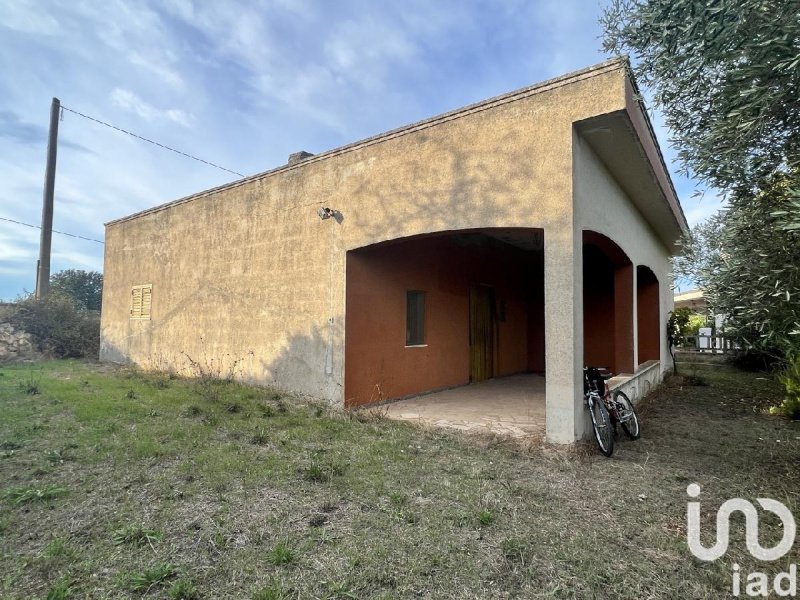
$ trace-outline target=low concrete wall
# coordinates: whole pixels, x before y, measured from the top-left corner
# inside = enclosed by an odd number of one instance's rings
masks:
[[[659,361],[651,360],[641,365],[633,375],[625,374],[613,378],[608,381],[610,393],[620,390],[627,395],[634,404],[638,404],[641,400],[661,383],[662,378],[662,374]]]

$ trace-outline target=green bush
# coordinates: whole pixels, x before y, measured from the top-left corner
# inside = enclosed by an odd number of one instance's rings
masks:
[[[774,414],[782,414],[793,419],[800,420],[800,355],[797,355],[789,364],[785,372],[781,375],[780,379],[786,390],[786,395],[781,405],[772,408],[770,412]]]
[[[99,312],[85,309],[80,303],[66,294],[54,292],[39,301],[32,296],[21,299],[15,303],[13,313],[9,320],[16,327],[31,334],[39,351],[47,355],[59,358],[97,358],[99,353],[100,335],[100,317]]]

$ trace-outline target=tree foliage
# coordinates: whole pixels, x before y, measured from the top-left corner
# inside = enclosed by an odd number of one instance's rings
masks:
[[[665,117],[683,170],[723,192],[729,207],[698,226],[683,240],[684,256],[675,260],[676,275],[693,279],[703,287],[712,310],[726,316],[726,333],[736,338],[743,347],[790,358],[800,352],[800,132],[800,0],[612,0],[601,19],[604,30],[603,46],[607,52],[631,54],[636,79],[647,89]]]
[[[101,310],[103,276],[100,272],[71,269],[67,269],[54,274],[50,278],[51,291],[71,297],[82,307],[89,310]]]
[[[667,329],[672,345],[679,346],[683,345],[686,341],[687,336],[690,335],[690,323],[692,312],[688,307],[675,308],[669,315]]]
[[[754,195],[741,191],[730,196],[730,207],[695,227],[683,241],[684,254],[675,261],[676,274],[680,276],[692,275],[704,289],[708,302],[718,314],[725,315],[726,335],[731,336],[745,348],[782,356],[800,355],[800,227],[796,226],[796,201],[792,188],[800,178],[797,174],[777,173],[759,194]]]
[[[639,82],[649,89],[655,103],[663,113],[684,171],[691,173],[712,186],[726,191],[743,187],[753,192],[760,182],[778,171],[787,171],[800,165],[800,2],[796,0],[613,0],[602,15],[604,50],[616,54],[630,54],[634,60],[633,68]]]

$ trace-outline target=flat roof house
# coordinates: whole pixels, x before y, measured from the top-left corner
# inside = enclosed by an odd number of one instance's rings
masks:
[[[110,222],[106,227],[101,360],[133,362],[146,368],[185,368],[187,355],[226,371],[236,363],[236,377],[313,395],[349,408],[522,372],[537,372],[545,377],[546,433],[551,442],[571,443],[586,433],[581,379],[583,364],[604,365],[634,381],[643,371],[660,381],[668,362],[664,323],[672,305],[670,256],[686,223],[626,60],[616,59],[317,155],[298,153],[284,166]]]

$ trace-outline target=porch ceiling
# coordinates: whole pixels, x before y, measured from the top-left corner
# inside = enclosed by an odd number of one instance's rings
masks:
[[[653,139],[641,139],[626,109],[581,121],[575,124],[576,131],[590,146],[607,168],[665,245],[673,252],[678,250],[677,242],[687,225],[666,170],[660,162],[654,164],[650,157],[655,152],[651,147],[649,152],[646,144],[655,148]]]

